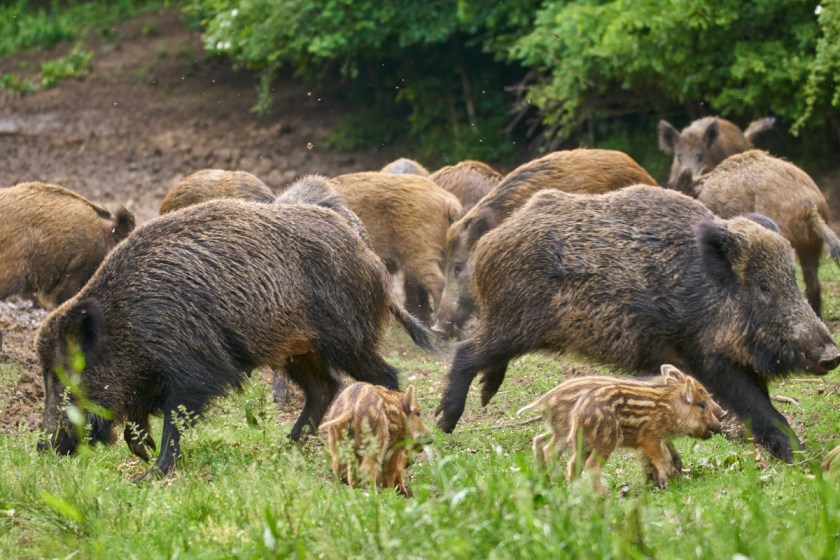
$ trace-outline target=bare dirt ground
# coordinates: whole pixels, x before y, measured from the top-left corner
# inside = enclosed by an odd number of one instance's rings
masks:
[[[254,75],[236,70],[223,61],[208,61],[202,49],[199,33],[185,28],[177,11],[146,15],[114,26],[108,41],[95,36],[85,40],[85,48],[94,52],[90,74],[84,79],[67,79],[54,88],[23,97],[0,93],[0,187],[35,180],[61,184],[113,209],[123,204],[135,214],[139,224],[157,215],[160,202],[168,188],[181,177],[203,168],[243,169],[255,174],[276,190],[308,172],[329,175],[377,169],[397,156],[392,148],[360,153],[343,153],[322,148],[326,137],[346,111],[330,92],[311,89],[291,79],[281,79],[276,86],[273,107],[269,114],[258,118],[250,111],[256,100]],[[0,302],[0,332],[4,333],[0,360],[23,365],[24,373],[15,387],[0,387],[0,426],[15,430],[19,424],[34,426],[39,420],[42,391],[33,345],[35,331],[46,313],[21,300]],[[56,59],[67,53],[73,45],[62,45],[50,50],[0,58],[0,72],[25,73],[41,61]]]

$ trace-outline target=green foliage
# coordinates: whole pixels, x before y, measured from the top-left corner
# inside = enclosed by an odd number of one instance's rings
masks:
[[[840,108],[840,91],[837,81],[840,76],[840,3],[836,0],[825,0],[818,8],[818,20],[821,33],[816,48],[816,55],[810,66],[810,74],[804,90],[804,96],[806,108],[794,125],[794,130],[798,131],[814,114],[833,114],[836,123],[838,113],[832,109]]]
[[[42,89],[48,89],[54,87],[62,80],[68,78],[81,78],[88,74],[93,53],[82,49],[80,45],[76,45],[67,55],[56,59],[46,61],[41,64],[38,75],[34,80],[27,77],[22,77],[15,73],[7,73],[0,75],[0,89],[23,95],[27,95]]]
[[[160,8],[168,3],[164,0],[120,0],[110,1],[100,0],[90,1],[74,0],[66,1],[52,0],[48,2],[33,2],[25,0],[15,0],[0,6],[0,56],[32,48],[48,48],[61,42],[76,40],[84,30],[98,27],[107,22],[116,21],[144,11]]]
[[[550,136],[566,137],[575,133],[589,119],[605,120],[630,114],[665,113],[679,108],[691,114],[715,112],[731,117],[759,117],[770,113],[790,122],[803,112],[802,84],[807,77],[818,35],[813,1],[781,0],[747,3],[737,0],[722,0],[712,3],[702,0],[614,0],[605,2],[579,1],[545,4],[537,16],[534,30],[521,38],[511,51],[512,56],[539,72],[528,92],[529,99],[541,112]]]

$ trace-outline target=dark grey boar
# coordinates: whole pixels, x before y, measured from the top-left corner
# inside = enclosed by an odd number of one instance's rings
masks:
[[[840,264],[840,240],[827,224],[829,220],[828,208],[824,195],[808,174],[793,164],[758,150],[751,150],[731,156],[710,172],[695,179],[686,171],[673,187],[677,190],[694,196],[718,216],[728,218],[747,213],[759,213],[773,220],[782,234],[791,244],[796,253],[802,268],[807,298],[817,315],[821,316],[821,287],[818,275],[819,263],[824,244],[829,247],[831,257]]]
[[[502,174],[483,162],[472,160],[466,160],[453,165],[443,167],[430,175],[429,179],[439,186],[455,195],[459,200],[465,212],[471,208],[502,180]]]
[[[666,189],[635,186],[601,196],[580,196],[551,190],[537,194],[528,204],[479,242],[471,257],[480,319],[474,336],[458,345],[438,410],[440,429],[451,432],[462,414],[471,380],[481,371],[481,401],[485,405],[501,387],[509,360],[532,351],[567,351],[633,372],[647,372],[669,362],[700,380],[722,404],[750,425],[755,439],[783,459],[790,460],[797,441],[784,417],[773,407],[768,395],[768,382],[797,370],[822,375],[840,365],[840,350],[797,288],[790,245],[783,237],[745,217],[719,219],[698,201]]]
[[[311,205],[264,204],[225,199],[199,205],[149,221],[115,249],[80,293],[51,314],[39,330],[36,345],[43,372],[46,398],[42,428],[47,437],[39,446],[70,454],[79,444],[78,438],[62,408],[64,388],[57,375],[57,366],[69,371],[75,347],[85,352],[80,384],[91,402],[115,413],[112,421],[88,413],[90,441],[112,442],[114,421],[126,420],[125,438],[132,452],[145,460],[154,443],[149,434],[149,414],[163,412],[162,451],[151,473],[171,473],[180,450],[179,414],[191,418],[201,414],[211,400],[239,387],[248,372],[261,365],[284,369],[304,391],[306,404],[289,437],[298,439],[306,427],[314,431],[339,387],[329,370],[333,368],[354,378],[397,390],[396,372],[377,352],[389,311],[421,346],[431,348],[430,335],[391,298],[386,267],[339,215],[329,210]]]
[[[744,132],[734,123],[716,116],[700,118],[679,132],[666,120],[660,120],[658,127],[660,149],[667,154],[673,154],[674,158],[669,178],[669,183],[676,181],[684,171],[689,170],[693,176],[710,171],[729,156],[752,148],[753,139],[759,134],[772,128],[775,123],[775,117],[768,117],[752,122]]]
[[[431,329],[440,336],[462,338],[465,325],[475,312],[475,301],[470,289],[471,270],[468,265],[468,258],[473,247],[483,235],[505,221],[514,211],[526,203],[533,194],[542,189],[555,189],[567,192],[594,194],[606,192],[636,184],[657,185],[654,179],[629,156],[619,151],[594,149],[577,149],[554,152],[524,164],[513,170],[458,221],[451,226],[446,234],[446,258],[445,285],[435,324]]]
[[[58,185],[30,181],[0,190],[0,299],[13,295],[18,295],[32,299],[43,308],[52,309],[74,295],[93,274],[108,252],[134,229],[135,221],[133,214],[122,207],[113,213],[76,193]]]
[[[276,198],[276,203],[289,204],[310,204],[330,209],[340,215],[365,242],[369,244],[369,236],[359,217],[350,209],[345,200],[335,189],[335,185],[329,178],[318,175],[308,175],[299,179],[290,185]]]
[[[206,169],[194,173],[177,182],[166,194],[160,206],[161,215],[196,204],[219,198],[230,198],[267,203],[273,202],[275,198],[273,191],[258,178],[252,174],[244,171],[232,171],[217,169]]]
[[[381,172],[398,174],[411,174],[424,177],[428,177],[429,173],[428,169],[418,162],[412,159],[406,158],[400,158],[385,165],[381,170]]]
[[[332,179],[335,188],[362,222],[369,235],[372,248],[383,260],[391,273],[403,271],[406,283],[406,307],[423,322],[430,322],[432,310],[429,304],[429,294],[433,299],[435,309],[439,304],[444,285],[443,263],[446,232],[450,225],[461,216],[461,206],[456,197],[425,178],[410,174],[397,174],[378,172],[367,172],[342,175]]]

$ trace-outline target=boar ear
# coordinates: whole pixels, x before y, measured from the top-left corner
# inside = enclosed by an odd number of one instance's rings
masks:
[[[498,217],[495,210],[489,207],[484,207],[476,215],[468,227],[468,237],[470,245],[473,245],[483,236],[498,225]]]
[[[732,268],[732,254],[735,241],[734,236],[722,222],[710,219],[699,222],[695,229],[695,235],[703,270],[707,277],[713,281],[718,287],[724,288],[733,286],[737,280]]]
[[[751,143],[755,136],[764,132],[770,129],[775,125],[776,119],[775,117],[766,117],[750,123],[744,133],[745,138]]]
[[[416,411],[418,407],[417,402],[415,398],[413,384],[406,389],[406,390],[401,402],[404,411],[406,415],[408,415]]]
[[[705,131],[703,135],[703,141],[707,147],[711,147],[715,142],[718,138],[719,134],[719,122],[717,118],[714,118],[708,126]]]
[[[744,217],[752,221],[773,232],[781,235],[781,231],[778,225],[771,218],[759,213],[752,212],[743,214]]]
[[[117,242],[125,238],[135,227],[135,218],[133,214],[124,207],[120,207],[114,215],[114,219],[112,229],[112,236],[115,242]]]
[[[686,384],[681,391],[681,397],[684,403],[690,405],[693,403],[693,397],[694,389],[691,384]]]
[[[65,354],[69,356],[73,352],[72,347],[76,346],[84,353],[86,363],[90,363],[102,339],[103,314],[99,303],[93,299],[85,299],[68,309],[59,327],[59,339],[64,347]]]
[[[658,131],[659,147],[665,154],[673,154],[680,133],[666,120],[660,120],[658,124]]]
[[[683,381],[686,379],[686,375],[680,370],[674,366],[670,364],[663,364],[660,370],[662,376],[670,380],[672,379],[676,381]]]

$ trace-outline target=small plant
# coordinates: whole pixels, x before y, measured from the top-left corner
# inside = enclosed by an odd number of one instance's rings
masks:
[[[84,77],[89,72],[90,64],[93,54],[89,51],[83,50],[79,44],[72,50],[65,57],[43,63],[40,70],[42,87],[47,88],[54,87],[60,80],[71,77],[78,78]]]

